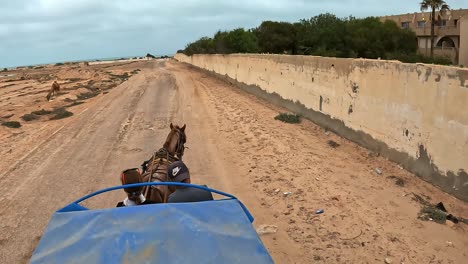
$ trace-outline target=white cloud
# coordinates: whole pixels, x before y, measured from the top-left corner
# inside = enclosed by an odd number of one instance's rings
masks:
[[[341,17],[352,15],[359,17],[364,16],[404,13],[418,11],[418,1],[396,0],[234,0],[142,0],[134,1],[114,0],[0,0],[0,66],[7,66],[57,61],[62,60],[135,55],[143,55],[149,52],[157,54],[173,53],[178,49],[184,48],[185,44],[202,36],[212,35],[217,29],[226,30],[240,27],[251,28],[257,26],[264,20],[296,21],[329,11]],[[451,0],[449,4],[457,4],[455,0]]]

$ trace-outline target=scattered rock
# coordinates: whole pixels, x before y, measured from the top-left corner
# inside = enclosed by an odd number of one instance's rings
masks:
[[[391,264],[392,262],[393,261],[389,258],[385,258],[384,262],[387,264]]]
[[[257,227],[256,231],[258,235],[272,234],[277,232],[278,227],[274,225],[259,225],[261,226]]]
[[[276,190],[273,192],[278,193],[280,192],[280,189],[274,189]]]
[[[447,247],[454,247],[454,246],[453,242],[447,241],[446,240]]]
[[[330,134],[330,132],[328,131],[324,133],[326,134],[325,135],[329,136]]]
[[[285,192],[283,193],[284,197],[288,196],[292,194],[291,192]]]
[[[294,224],[295,222],[295,220],[291,219],[289,220],[289,224]]]
[[[287,204],[287,208],[292,208],[293,206],[289,204],[288,206]]]
[[[382,175],[382,171],[378,168],[376,168],[375,171],[378,175]]]

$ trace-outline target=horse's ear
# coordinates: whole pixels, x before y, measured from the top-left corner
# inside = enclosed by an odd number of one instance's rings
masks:
[[[185,132],[186,125],[185,123],[181,129],[181,131]]]
[[[171,131],[173,129],[173,125],[171,121],[170,126]]]

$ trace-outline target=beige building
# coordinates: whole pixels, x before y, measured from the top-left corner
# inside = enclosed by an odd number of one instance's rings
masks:
[[[444,56],[450,58],[454,64],[468,67],[468,9],[461,9],[457,10],[452,10],[444,16],[442,16],[436,11],[436,19],[434,47],[434,54],[437,56]],[[419,52],[426,55],[430,56],[431,31],[430,12],[418,12],[399,15],[386,16],[379,18],[383,21],[388,20],[394,20],[401,28],[409,28],[416,33],[418,42]]]

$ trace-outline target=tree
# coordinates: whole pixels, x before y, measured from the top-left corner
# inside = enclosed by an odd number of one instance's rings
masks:
[[[258,43],[259,47],[262,52],[267,53],[281,54],[286,52],[294,54],[296,53],[295,49],[296,43],[296,33],[294,25],[290,23],[285,22],[263,21],[259,27],[254,30],[256,34],[258,39]]]
[[[432,14],[431,15],[431,44],[430,55],[432,59],[434,57],[433,50],[434,46],[435,30],[435,15],[437,10],[441,10],[440,11],[443,15],[450,10],[450,9],[447,3],[443,0],[424,0],[420,3],[421,9],[421,11],[425,11],[431,9]]]
[[[346,21],[337,17],[332,14],[326,13],[306,19],[300,20],[300,23],[295,24],[298,34],[297,33],[298,43],[298,49],[301,54],[310,55],[342,57],[348,56],[350,49],[346,42],[348,41],[346,29]]]

